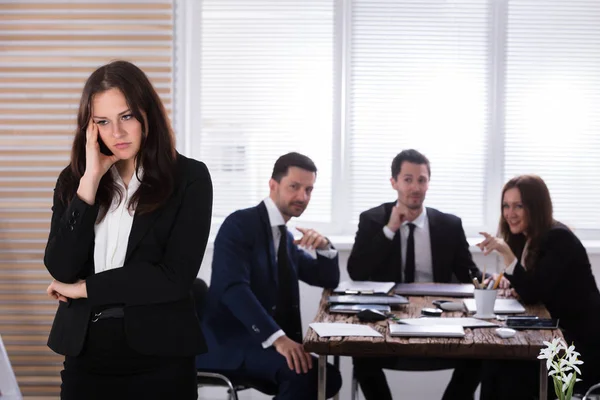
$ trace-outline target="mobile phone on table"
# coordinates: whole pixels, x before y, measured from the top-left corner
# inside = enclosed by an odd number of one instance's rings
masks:
[[[558,329],[559,319],[541,318],[536,317],[530,318],[517,318],[507,317],[506,322],[506,326],[515,329]]]

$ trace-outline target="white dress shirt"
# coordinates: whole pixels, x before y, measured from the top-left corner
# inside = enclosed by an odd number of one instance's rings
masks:
[[[134,172],[127,189],[115,166],[112,166],[109,170],[115,182],[121,189],[124,196],[119,204],[117,204],[118,197],[114,199],[108,211],[103,220],[94,226],[95,234],[95,242],[94,255],[95,273],[99,273],[107,270],[123,267],[134,217],[134,211],[130,211],[128,208],[129,201],[141,184]]]
[[[277,257],[278,249],[281,238],[281,233],[279,229],[279,225],[286,225],[285,221],[280,211],[270,197],[266,197],[263,201],[266,207],[272,232],[273,239],[274,253],[277,262]],[[262,347],[265,348],[272,346],[275,341],[280,337],[285,335],[284,331],[280,329],[271,335],[267,340],[262,343]],[[320,255],[332,259],[337,255],[337,250],[330,248],[328,249],[315,251]]]
[[[433,273],[430,232],[426,209],[424,206],[422,213],[412,222],[415,226],[414,232],[415,260],[415,282],[433,282]],[[406,276],[405,270],[407,246],[407,242],[410,229],[408,226],[409,221],[404,221],[400,228],[400,240],[403,276]],[[388,239],[393,240],[395,233],[390,230],[386,225],[383,229],[385,235]]]

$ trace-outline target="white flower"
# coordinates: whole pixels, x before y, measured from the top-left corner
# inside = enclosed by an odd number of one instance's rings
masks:
[[[546,348],[542,348],[537,358],[540,359],[547,359],[546,365],[546,369],[550,369],[553,359],[559,351],[566,348],[561,338],[554,338],[552,341],[553,342],[543,341],[543,344],[546,345]]]
[[[561,338],[554,338],[551,342],[543,341],[543,344],[547,346],[551,351],[552,355],[554,355],[560,351],[561,350],[566,348],[566,344],[564,342]]]
[[[581,375],[581,371],[580,370],[576,365],[584,364],[582,363],[584,362],[580,360],[576,357],[580,354],[576,352],[574,352],[569,355],[568,353],[565,357],[568,357],[568,361],[567,359],[562,359],[564,360],[566,365],[573,369],[580,375]]]
[[[573,377],[573,373],[569,373],[569,374],[565,376],[564,374],[561,378],[561,379],[563,382],[562,388],[563,394],[567,390],[570,384]]]
[[[580,355],[581,354],[577,352],[573,349],[575,349],[574,345],[572,345],[565,349],[567,357],[568,357],[573,354],[578,355]]]
[[[581,374],[581,370],[576,366],[584,363],[578,359],[579,354],[575,349],[574,345],[567,346],[563,339],[559,338],[555,338],[550,342],[543,341],[546,348],[541,349],[537,359],[545,359],[548,372],[548,376],[552,377],[555,383],[555,389],[557,397],[564,398],[564,396],[575,383],[581,380],[577,378],[577,374]]]

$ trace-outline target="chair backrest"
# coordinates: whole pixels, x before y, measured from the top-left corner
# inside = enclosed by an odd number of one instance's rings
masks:
[[[192,288],[192,292],[194,297],[196,309],[197,314],[199,319],[202,320],[203,315],[206,304],[206,300],[208,292],[208,286],[205,281],[199,278],[196,278],[193,284]]]

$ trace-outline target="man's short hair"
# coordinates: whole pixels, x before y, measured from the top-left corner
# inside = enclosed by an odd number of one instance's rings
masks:
[[[307,171],[316,173],[317,169],[313,161],[308,157],[302,154],[295,152],[290,152],[278,158],[274,165],[274,166],[271,178],[278,182],[280,182],[282,178],[286,176],[290,167],[297,167]]]
[[[425,164],[427,167],[429,178],[431,177],[430,163],[427,157],[421,153],[416,150],[412,149],[403,150],[403,151],[396,155],[392,162],[391,169],[392,178],[396,179],[401,170],[402,162],[408,162],[421,165]]]

